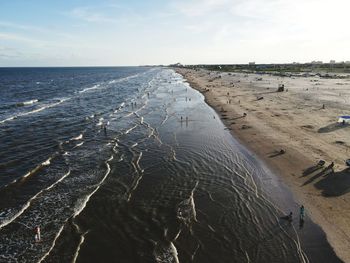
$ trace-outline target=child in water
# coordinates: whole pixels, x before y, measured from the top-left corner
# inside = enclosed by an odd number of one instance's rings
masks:
[[[40,226],[37,226],[35,229],[35,242],[40,242],[41,240]]]

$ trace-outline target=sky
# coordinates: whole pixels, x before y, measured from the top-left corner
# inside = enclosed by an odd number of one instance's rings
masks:
[[[0,0],[0,66],[121,66],[167,64],[179,62],[185,64],[230,64],[247,63],[253,61],[257,63],[277,63],[306,62],[317,60],[327,62],[331,60],[342,61],[350,60],[349,0],[143,0]]]

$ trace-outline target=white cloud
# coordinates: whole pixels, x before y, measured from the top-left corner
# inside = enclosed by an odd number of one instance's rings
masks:
[[[172,6],[178,10],[181,13],[185,15],[190,17],[197,16],[201,16],[205,15],[209,13],[220,11],[225,11],[225,7],[231,2],[228,0],[192,0],[188,1],[180,0],[182,1],[177,1],[173,2]]]
[[[91,8],[87,7],[79,7],[70,11],[68,14],[73,17],[79,19],[90,22],[106,23],[116,23],[117,21],[115,19],[105,15],[105,14],[94,11]]]
[[[312,59],[325,60],[332,58],[339,60],[350,60],[350,32],[347,28],[347,13],[350,8],[350,0],[296,0],[292,1],[282,0],[171,0],[170,4],[159,4],[154,8],[141,9],[141,5],[113,4],[109,1],[93,6],[77,7],[60,15],[59,19],[66,23],[58,24],[52,31],[43,20],[41,26],[26,25],[0,20],[0,40],[10,47],[12,43],[24,54],[38,53],[41,60],[56,61],[94,65],[170,63],[180,61],[184,63],[243,63],[253,60],[260,62],[308,61]],[[6,55],[9,51],[1,50]],[[33,54],[32,59],[37,59]]]

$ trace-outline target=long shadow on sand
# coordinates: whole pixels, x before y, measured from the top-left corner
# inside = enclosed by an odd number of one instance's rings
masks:
[[[347,168],[342,171],[336,172],[315,183],[315,187],[321,190],[323,190],[322,192],[323,196],[330,197],[336,196],[340,196],[350,192],[350,168]]]
[[[326,177],[327,176],[331,174],[332,174],[332,169],[329,168],[327,167],[325,168],[310,178],[305,182],[301,185],[304,186],[311,183],[318,178],[322,176]]]
[[[322,168],[324,168],[320,165],[314,165],[310,167],[309,167],[303,171],[302,176],[300,177],[304,177],[313,173],[321,169]]]
[[[328,133],[341,129],[350,127],[350,125],[346,124],[345,125],[338,123],[333,123],[328,125],[324,127],[323,127],[318,130],[318,133]]]
[[[269,158],[274,158],[281,155],[285,154],[285,151],[278,151],[276,150],[270,153],[269,154]]]

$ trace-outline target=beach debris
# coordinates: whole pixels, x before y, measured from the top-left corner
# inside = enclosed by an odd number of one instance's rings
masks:
[[[243,117],[246,117],[247,115],[247,113],[243,113]]]
[[[283,149],[282,148],[279,152],[279,154],[285,154],[287,152]]]
[[[347,159],[345,162],[345,163],[349,168],[350,166],[350,159]]]
[[[325,162],[324,160],[319,160],[319,163],[318,161],[317,166],[324,166]]]
[[[278,87],[277,92],[283,92],[284,90],[284,84],[279,84]]]
[[[263,100],[265,98],[263,97],[257,97],[257,100]]]
[[[247,125],[242,125],[241,128],[243,130],[251,128],[251,126]]]

